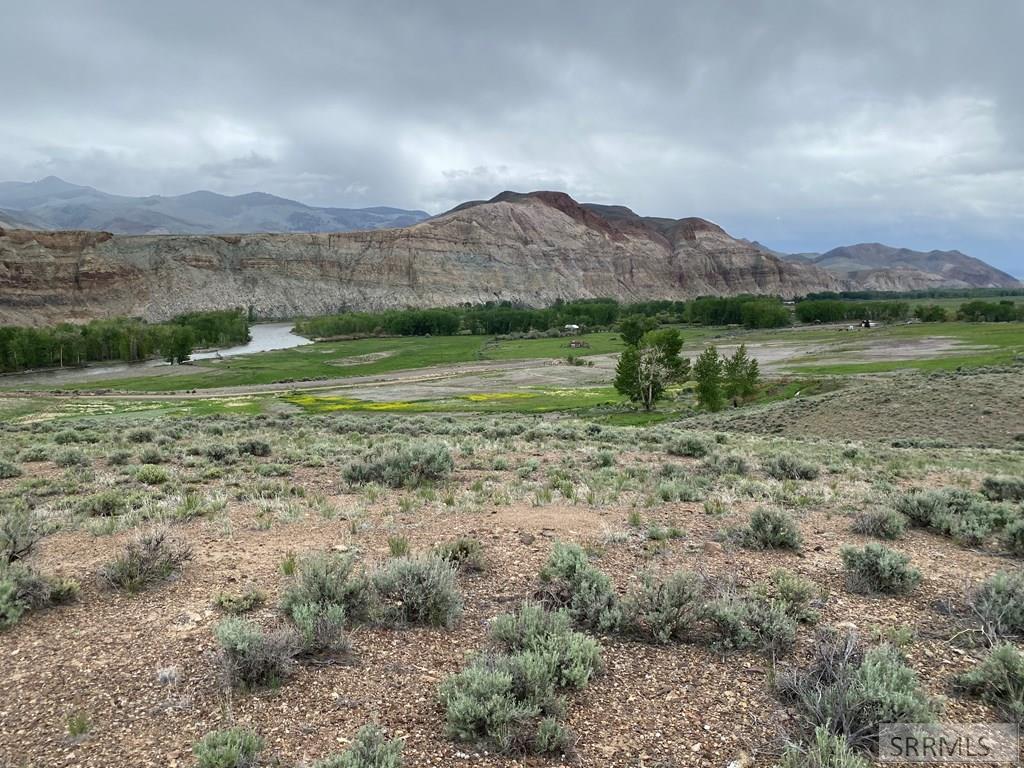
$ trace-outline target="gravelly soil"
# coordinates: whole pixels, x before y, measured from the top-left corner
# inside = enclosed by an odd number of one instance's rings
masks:
[[[762,407],[728,411],[694,420],[707,427],[796,437],[815,436],[832,439],[869,440],[913,439],[944,442],[951,445],[1024,446],[1024,367],[994,372],[920,374],[915,372],[876,377],[847,377],[841,390],[814,397],[796,398]]]
[[[910,625],[919,636],[907,655],[931,693],[948,695],[952,676],[967,669],[972,653],[949,641],[958,626],[934,606],[961,601],[966,585],[1018,563],[990,552],[965,549],[944,538],[915,530],[896,544],[924,570],[924,583],[908,598],[868,598],[846,591],[838,554],[841,544],[869,540],[850,533],[847,512],[862,496],[864,482],[829,473],[802,488],[821,500],[797,511],[806,542],[801,554],[725,549],[714,540],[722,527],[743,522],[754,504],[736,499],[723,517],[708,515],[700,503],[669,503],[646,510],[635,495],[595,506],[558,500],[536,507],[524,501],[451,511],[438,504],[403,513],[397,501],[409,492],[388,492],[371,504],[338,483],[334,470],[298,468],[290,482],[327,495],[342,512],[333,521],[311,514],[261,530],[248,503],[230,501],[225,519],[195,521],[178,527],[196,553],[179,578],[133,597],[102,590],[92,576],[122,543],[126,534],[96,538],[79,529],[46,538],[37,563],[41,570],[79,578],[84,588],[78,603],[32,614],[0,637],[0,766],[192,766],[191,745],[209,730],[234,722],[253,726],[288,766],[340,750],[358,727],[375,718],[405,742],[406,766],[497,766],[558,764],[559,760],[516,760],[485,754],[448,740],[435,695],[437,683],[463,665],[468,654],[483,646],[487,620],[516,606],[536,588],[536,575],[557,538],[595,545],[602,553],[596,562],[623,590],[647,568],[661,572],[686,568],[751,584],[781,565],[815,581],[829,593],[822,612],[824,623],[850,622],[860,627]],[[266,590],[272,599],[254,616],[270,623],[283,580],[278,565],[287,553],[332,548],[359,551],[368,563],[386,558],[388,535],[407,534],[414,551],[459,534],[474,535],[484,543],[488,566],[484,574],[460,576],[467,611],[454,629],[355,629],[353,658],[340,665],[303,667],[279,689],[252,694],[224,694],[213,673],[212,628],[221,616],[211,605],[213,594],[251,584]],[[756,653],[718,653],[703,645],[655,646],[603,637],[606,673],[569,703],[568,723],[577,735],[577,756],[566,761],[583,766],[723,766],[746,755],[755,765],[771,765],[793,716],[771,695],[771,661]],[[594,447],[581,443],[550,451],[519,443],[515,452],[502,454],[513,464],[532,458],[547,466],[573,459],[587,462]],[[687,535],[654,551],[643,533],[629,527],[628,516],[639,508],[645,520],[682,526]],[[501,486],[513,473],[465,468],[463,461],[451,484],[463,490],[482,478]],[[995,715],[976,702],[954,699],[946,711],[953,721],[991,720]],[[667,460],[663,452],[618,451],[618,466],[653,466]],[[93,725],[86,737],[72,741],[66,734],[66,719],[75,711],[87,712]],[[171,666],[179,668],[177,685],[160,686],[155,671]],[[1005,378],[974,379],[983,391],[1005,389]],[[57,474],[48,461],[28,466],[40,476]],[[805,629],[791,659],[800,660],[811,631]],[[695,459],[670,460],[696,472]],[[924,480],[938,486],[948,479],[935,475]],[[363,528],[352,533],[357,507]],[[612,543],[607,531],[627,532]]]

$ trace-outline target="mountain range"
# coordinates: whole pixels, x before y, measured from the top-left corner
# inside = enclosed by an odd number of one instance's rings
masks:
[[[0,230],[0,324],[35,324],[129,315],[157,321],[187,312],[245,306],[258,318],[292,317],[352,310],[447,306],[499,301],[543,307],[559,300],[606,297],[632,301],[746,293],[791,296],[842,288],[836,276],[816,266],[786,261],[733,238],[715,224],[699,218],[659,219],[642,217],[623,207],[583,206],[562,192],[507,193],[487,201],[468,203],[446,213],[403,228],[332,233],[133,236],[87,231]]]
[[[176,196],[133,197],[109,194],[91,187],[72,184],[52,176],[34,182],[0,182],[0,226],[37,229],[106,231],[115,234],[204,234],[270,232],[331,232],[404,227],[429,217],[425,211],[380,207],[355,209],[316,207],[268,194],[257,192],[234,196],[227,196],[207,191],[198,191]]]
[[[1021,284],[1016,278],[974,257],[969,256],[957,250],[947,251],[934,250],[925,252],[874,243],[865,243],[835,248],[823,254],[813,253],[787,254],[772,250],[755,241],[751,245],[781,258],[799,263],[816,265],[829,271],[861,290],[890,291],[923,290],[935,288],[1020,288]]]
[[[195,210],[191,220],[224,229],[257,228],[261,200],[277,216],[297,205],[311,218],[290,220],[292,226],[325,226],[326,217],[356,214],[373,223],[352,231],[281,233],[118,234],[92,227],[96,207],[89,208],[85,228],[55,231],[39,226],[71,215],[72,201],[121,199],[51,178],[32,184],[0,184],[0,324],[37,324],[118,316],[162,320],[185,312],[245,306],[258,318],[280,318],[355,310],[444,306],[500,301],[541,307],[559,300],[605,297],[633,301],[747,293],[795,297],[815,292],[870,289],[911,290],[941,286],[1020,286],[1011,277],[957,251],[922,253],[878,245],[849,246],[822,254],[780,255],[757,243],[734,238],[716,224],[694,216],[677,219],[639,216],[627,207],[580,203],[561,192],[502,193],[489,200],[468,202],[438,216],[396,209],[318,209],[262,194],[227,197],[204,192],[169,198],[126,198],[152,202],[164,211]],[[375,228],[386,217],[393,217],[391,227]]]

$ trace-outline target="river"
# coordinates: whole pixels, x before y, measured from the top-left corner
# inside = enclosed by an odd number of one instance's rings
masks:
[[[118,378],[141,374],[144,370],[169,365],[164,360],[155,359],[134,363],[120,363],[93,365],[83,367],[10,374],[5,375],[0,379],[6,386],[17,386],[23,384],[34,386],[56,386],[100,380],[106,378]],[[291,348],[313,343],[308,339],[292,333],[294,322],[254,324],[250,326],[250,341],[244,344],[218,350],[198,352],[190,356],[194,360],[221,358]]]
[[[245,344],[213,351],[195,353],[190,356],[194,360],[198,360],[225,357],[291,348],[312,343],[311,340],[293,333],[294,323],[287,322],[283,323],[266,323],[254,324],[250,326],[250,332],[251,340]]]

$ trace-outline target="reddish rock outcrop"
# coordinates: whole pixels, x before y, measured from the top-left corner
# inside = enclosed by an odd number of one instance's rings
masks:
[[[257,317],[280,317],[354,310],[439,306],[507,300],[540,307],[561,299],[612,297],[625,301],[746,293],[789,296],[841,288],[837,278],[816,267],[782,261],[728,235],[720,227],[700,219],[653,219],[638,217],[626,208],[581,205],[563,193],[544,192],[527,194],[505,193],[490,201],[466,205],[408,228],[331,234],[114,236],[107,233],[0,231],[0,323],[35,324],[125,315],[159,321],[183,312],[244,306],[252,308]]]

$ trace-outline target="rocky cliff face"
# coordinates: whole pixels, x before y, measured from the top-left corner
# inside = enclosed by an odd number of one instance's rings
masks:
[[[201,236],[114,236],[107,233],[0,230],[0,324],[36,324],[124,315],[159,321],[184,312],[250,306],[258,318],[285,317],[355,310],[439,306],[507,300],[541,307],[560,299],[614,297],[624,301],[748,293],[789,296],[841,288],[838,278],[816,267],[784,261],[733,238],[715,225],[700,219],[644,219],[623,208],[583,207],[562,193],[504,194],[488,202],[470,204],[408,228],[328,234]]]

